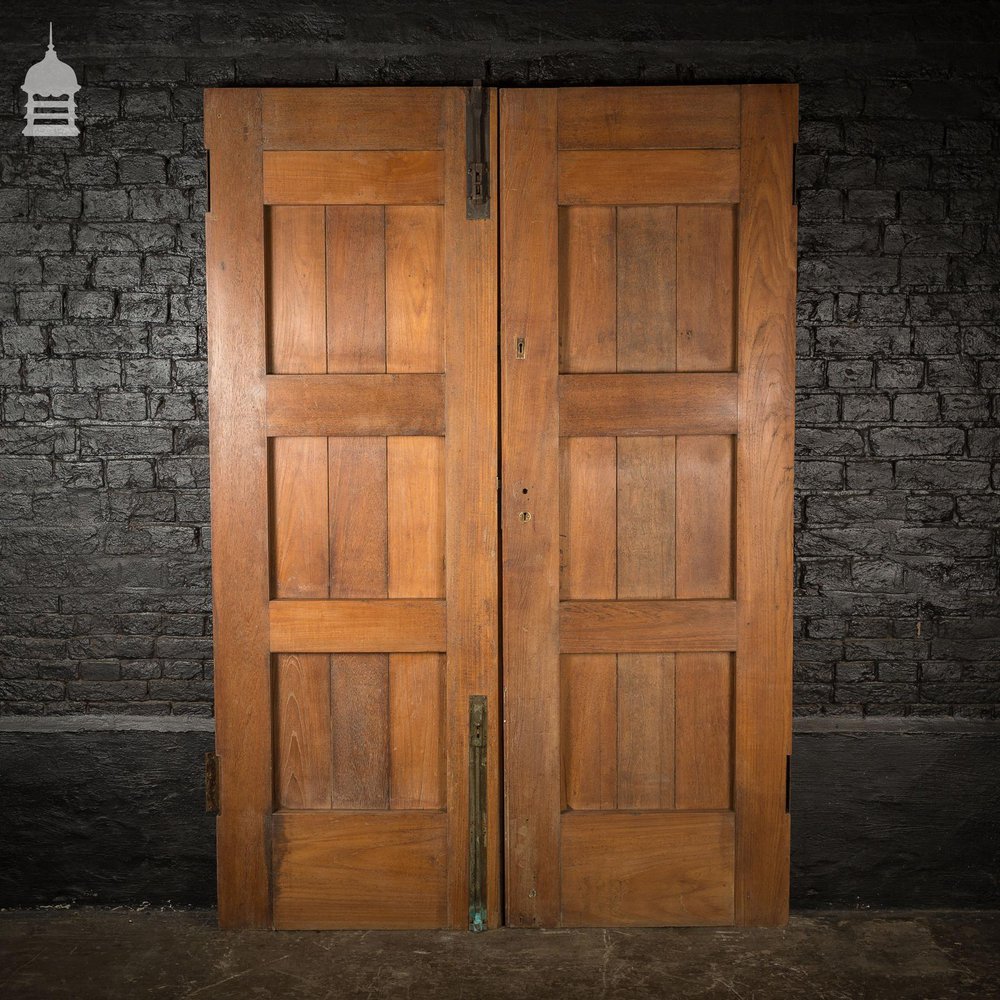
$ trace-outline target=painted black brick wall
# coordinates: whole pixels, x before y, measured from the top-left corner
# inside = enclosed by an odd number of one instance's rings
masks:
[[[44,10],[11,0],[0,16],[0,713],[211,713],[211,667],[203,229],[205,171],[201,123],[201,87],[228,84],[465,82],[478,75],[495,84],[796,81],[801,84],[798,433],[796,703],[798,713],[995,716],[1000,702],[1000,619],[997,571],[1000,302],[998,6],[995,2],[663,3],[325,3],[51,2]],[[81,77],[79,140],[25,140],[19,86],[27,67],[42,56],[48,17],[55,22],[57,49]]]

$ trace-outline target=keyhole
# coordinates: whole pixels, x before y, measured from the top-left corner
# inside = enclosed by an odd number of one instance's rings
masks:
[[[531,518],[531,513],[526,511],[522,511],[519,515],[519,517],[522,522],[528,522]]]

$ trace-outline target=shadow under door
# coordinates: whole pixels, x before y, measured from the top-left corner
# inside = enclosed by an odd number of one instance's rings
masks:
[[[495,90],[457,87],[208,90],[205,97],[212,200],[206,220],[217,728],[219,911],[223,926],[370,928],[784,923],[788,896],[787,756],[790,750],[792,452],[796,214],[791,175],[798,106],[793,85]]]

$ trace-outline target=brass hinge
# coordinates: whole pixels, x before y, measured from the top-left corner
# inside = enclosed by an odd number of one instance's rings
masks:
[[[799,204],[797,186],[797,143],[793,143],[792,147],[791,166],[791,183],[792,187],[791,194],[791,203],[796,206]]]
[[[476,80],[467,92],[466,109],[467,203],[467,219],[474,220],[488,219],[490,215],[489,148],[489,125],[488,90],[484,90],[480,80]]]
[[[790,812],[790,796],[791,774],[791,768],[790,764],[791,760],[791,755],[786,755],[785,782],[785,810],[786,814]]]
[[[474,932],[485,931],[487,926],[486,895],[486,840],[487,780],[486,754],[487,750],[487,698],[482,695],[472,695],[469,701],[469,929]]]
[[[215,752],[208,752],[205,756],[205,812],[212,814],[218,814],[221,808],[220,791],[220,759]]]

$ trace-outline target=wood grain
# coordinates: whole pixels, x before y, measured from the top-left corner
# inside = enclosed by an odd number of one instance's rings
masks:
[[[739,86],[631,87],[608,87],[564,88],[559,90],[558,137],[560,149],[721,148],[739,147]]]
[[[793,85],[742,86],[742,186],[738,250],[739,390],[741,422],[736,461],[737,558],[736,591],[741,601],[735,687],[736,761],[734,803],[738,815],[736,917],[740,924],[785,924],[788,914],[789,870],[789,819],[785,809],[785,756],[791,752],[792,558],[794,417],[796,217],[791,188],[793,145],[797,135],[798,89]]]
[[[269,829],[273,798],[272,755],[271,666],[267,640],[269,583],[267,494],[268,486],[264,383],[266,361],[265,263],[262,198],[260,91],[208,89],[205,94],[206,145],[211,151],[212,208],[206,217],[210,443],[212,524],[221,527],[214,538],[212,565],[216,710],[216,750],[222,761],[221,810],[217,823],[219,922],[224,927],[264,927],[270,922],[270,858]]]
[[[617,597],[622,598],[671,598],[675,596],[675,439],[671,437],[622,437],[617,443]]]
[[[559,551],[559,466],[557,378],[559,359],[559,303],[556,135],[556,90],[505,90],[501,92],[500,186],[501,320],[502,441],[503,619],[504,678],[507,919],[511,926],[555,926],[559,916],[560,704],[558,625]],[[530,345],[524,360],[514,360],[516,340],[522,336]]]
[[[407,206],[386,208],[386,370],[390,372],[444,372],[444,307],[445,283],[442,209],[431,206]]]
[[[265,149],[290,150],[436,149],[442,146],[442,87],[271,88],[261,90],[263,105],[263,144]]]
[[[563,375],[559,377],[559,433],[564,436],[710,434],[735,433],[737,426],[737,379],[735,375],[628,374],[624,375]]]
[[[615,655],[561,656],[562,714],[561,738],[564,806],[573,810],[600,809],[615,809],[617,802],[618,771],[617,766],[617,668]]]
[[[559,210],[560,370],[571,372],[614,371],[616,354],[615,284],[616,280],[616,213],[613,207],[567,207]],[[526,350],[531,350],[530,339],[526,343]]]
[[[616,441],[612,438],[565,438],[560,443],[560,504],[561,576],[560,595],[562,599],[590,599],[613,598],[616,593]]]
[[[410,809],[442,809],[446,804],[444,781],[446,772],[443,729],[444,719],[444,657],[438,654],[392,654],[389,659],[389,718],[390,752],[389,808],[397,810]]]
[[[676,369],[677,329],[676,247],[677,209],[674,205],[623,207],[617,210],[617,371],[622,372],[667,372]]]
[[[632,205],[735,202],[739,199],[740,155],[736,150],[679,149],[667,150],[566,151],[559,154],[559,205],[613,204],[619,206]]]
[[[289,812],[275,814],[274,856],[275,874],[274,924],[277,929],[304,929],[435,928],[447,925],[447,823],[445,815],[423,811],[415,812]]]
[[[676,661],[676,809],[730,809],[732,805],[732,656],[728,653],[677,653]]]
[[[737,606],[735,601],[717,600],[619,601],[562,601],[560,607],[561,650],[566,653],[627,652],[657,652],[667,650],[732,650],[736,643]]]
[[[305,204],[382,205],[408,205],[437,204],[442,203],[444,159],[440,152],[431,150],[409,151],[273,151],[263,153],[263,199],[266,204],[301,205]]]
[[[676,593],[677,598],[724,598],[733,595],[733,439],[728,436],[703,435],[677,437],[676,473],[677,481],[676,516],[677,532]]]
[[[327,809],[331,802],[331,758],[330,671],[329,657],[319,654],[284,654],[275,657],[275,702],[277,771],[276,776],[276,802],[279,808],[294,809]]]
[[[331,805],[338,809],[386,809],[388,805],[389,767],[388,718],[389,689],[388,656],[384,654],[343,654],[330,656],[330,709],[332,740]]]
[[[271,514],[273,537],[273,566],[274,596],[278,598],[327,597],[329,593],[329,554],[326,542],[328,535],[327,452],[325,439],[316,437],[275,438],[271,444],[272,484]]]
[[[388,548],[389,560],[388,593],[390,597],[444,597],[445,593],[444,441],[436,437],[392,437],[387,440],[388,484]]]
[[[446,559],[448,634],[446,674],[447,793],[450,843],[461,845],[449,870],[449,922],[454,928],[469,926],[468,848],[468,787],[469,696],[487,696],[486,914],[488,927],[497,927],[501,919],[501,864],[503,841],[500,795],[500,722],[503,712],[499,681],[499,548],[497,507],[498,449],[497,426],[498,402],[498,190],[494,186],[489,219],[466,219],[465,91],[453,87],[446,96],[445,113],[447,117],[446,173],[448,196],[444,210],[445,294],[444,298],[445,356],[447,366],[445,463]],[[498,90],[487,89],[490,174],[495,180],[498,144]]]
[[[326,309],[325,286],[326,250],[324,213],[322,208],[312,206],[292,207],[275,205],[267,211],[268,277],[268,322],[270,359],[269,370],[276,373],[309,373],[326,371]]]
[[[675,739],[674,654],[618,654],[618,808],[623,809],[672,809],[674,805],[674,745]]]
[[[446,644],[445,602],[437,600],[284,600],[271,602],[269,611],[271,648],[273,652],[418,652],[445,651]]]
[[[268,376],[267,381],[267,433],[272,436],[352,436],[442,435],[444,431],[444,378],[440,375],[339,375],[317,376]]]
[[[387,517],[387,473],[386,440],[380,437],[332,438],[328,439],[329,565],[329,596],[333,598],[376,598],[388,596]]]
[[[386,292],[385,269],[385,209],[381,206],[326,206],[326,318],[327,370],[331,372],[382,372],[386,370],[385,302]]]
[[[735,220],[732,206],[704,205],[684,205],[677,208],[677,369],[681,371],[728,371],[735,368],[734,253]]]
[[[612,926],[721,925],[733,922],[733,858],[734,824],[731,813],[577,813],[564,816],[562,838],[563,926]]]

